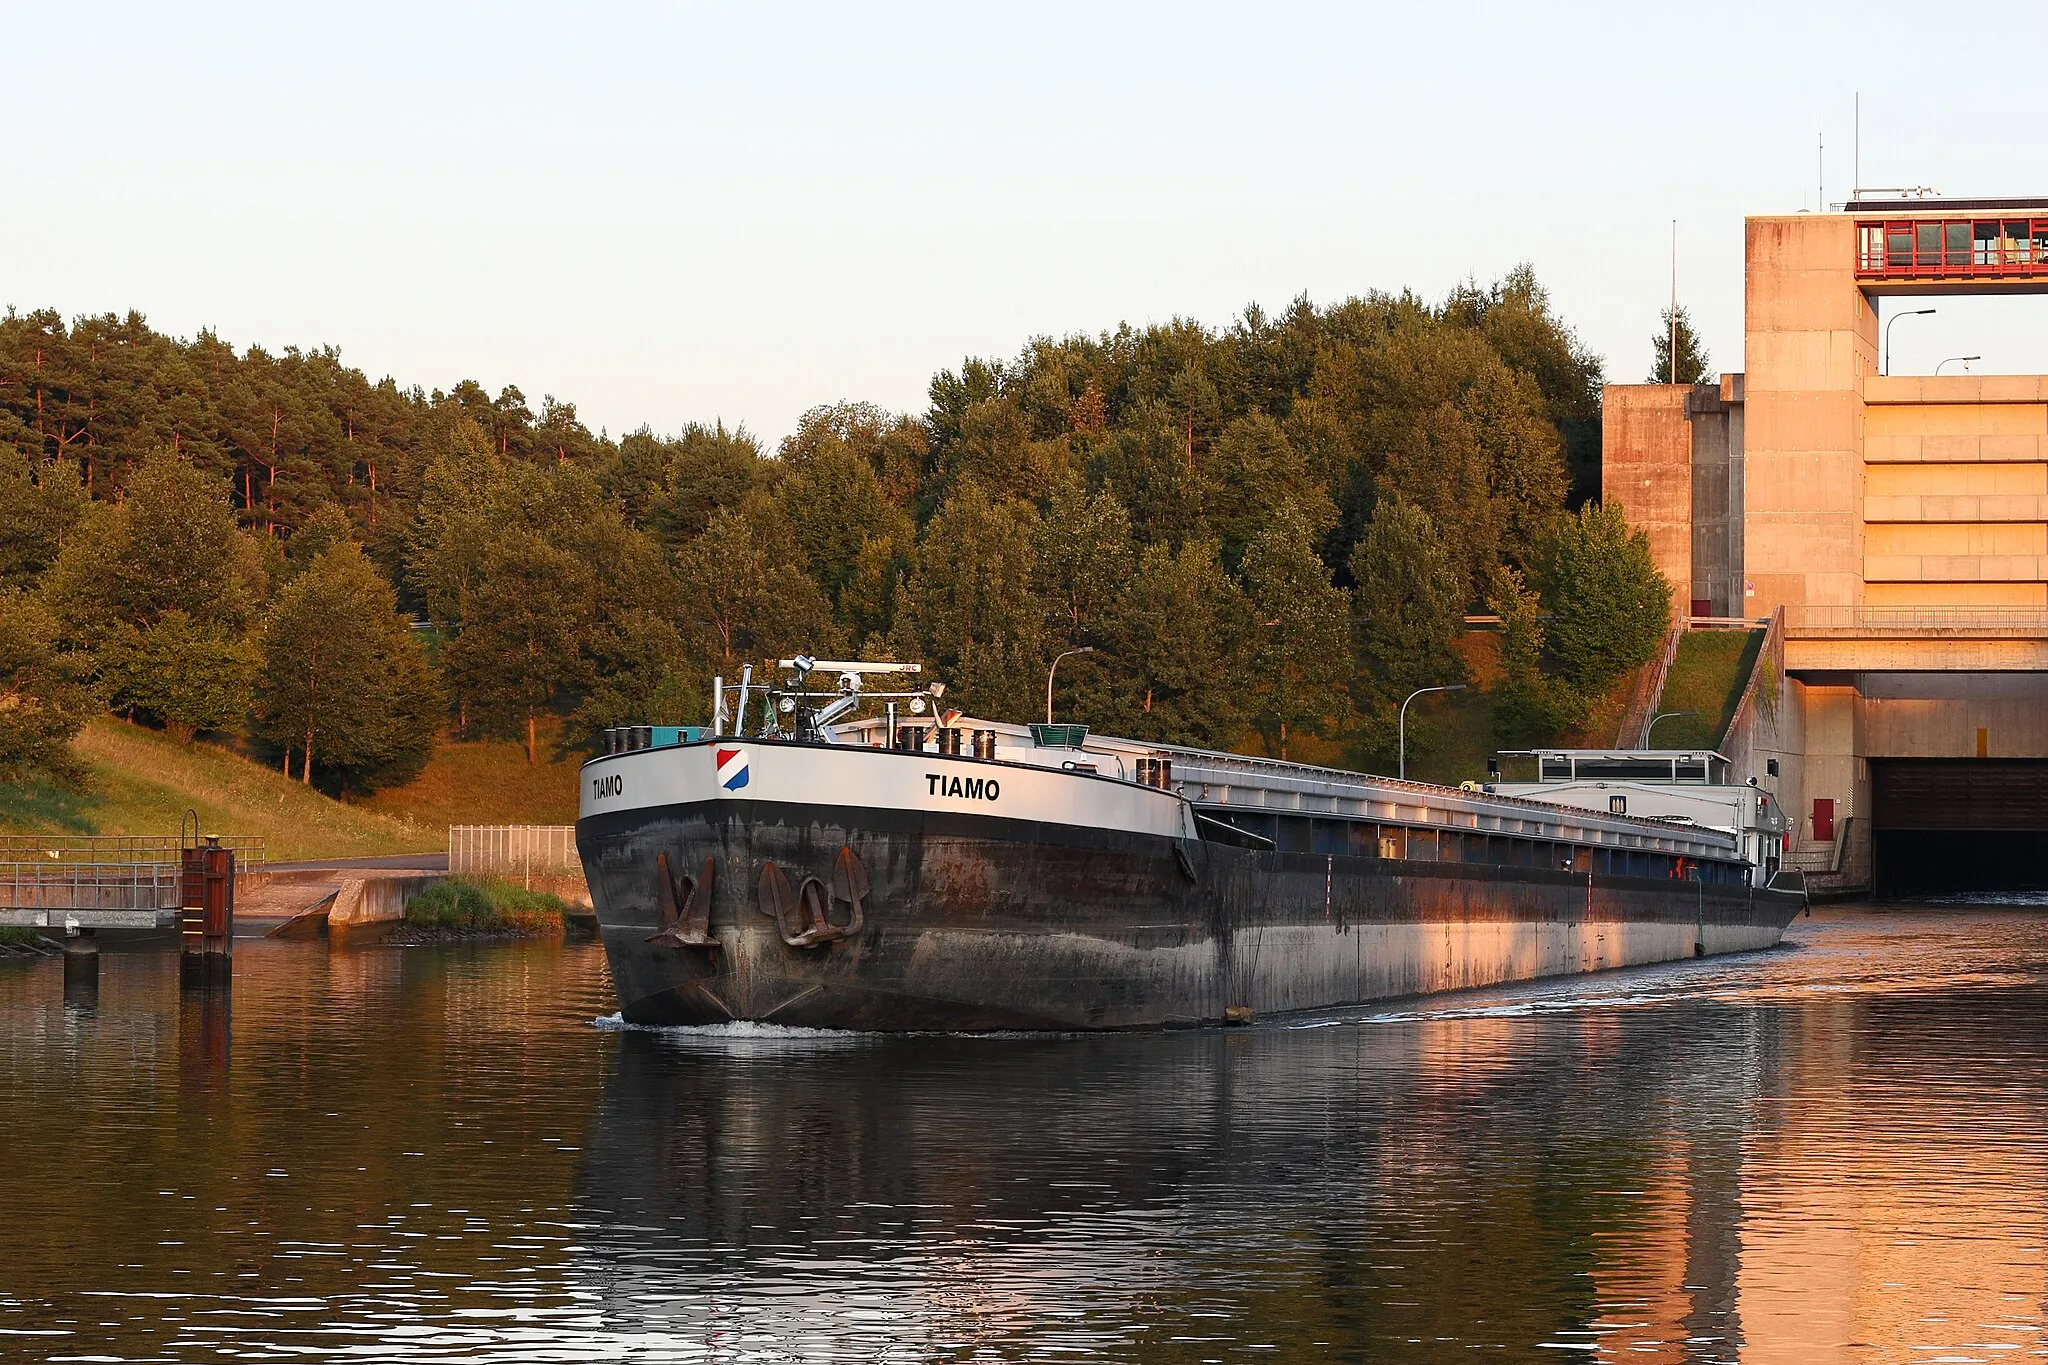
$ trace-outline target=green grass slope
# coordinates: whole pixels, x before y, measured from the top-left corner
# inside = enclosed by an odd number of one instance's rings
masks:
[[[542,729],[538,763],[528,765],[523,746],[516,743],[443,741],[418,779],[404,786],[380,791],[362,800],[362,808],[440,829],[459,824],[574,824],[578,809],[578,773],[583,754],[556,754],[559,726]]]
[[[267,858],[276,861],[316,857],[367,856],[444,848],[445,829],[340,803],[225,749],[205,743],[182,745],[165,735],[106,716],[91,721],[73,744],[92,776],[85,792],[73,793],[42,784],[20,787],[0,786],[0,831],[18,833],[132,834],[176,835],[185,811],[196,809],[204,832],[264,837]]]
[[[1657,723],[1651,740],[1659,748],[1709,748],[1717,744],[1733,714],[1761,646],[1763,630],[1691,630],[1683,633],[1657,709],[1661,712],[1696,710],[1697,716],[1674,717]]]

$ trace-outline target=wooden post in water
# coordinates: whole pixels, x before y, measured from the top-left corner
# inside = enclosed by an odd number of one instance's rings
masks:
[[[188,989],[225,989],[230,983],[234,876],[234,852],[220,846],[217,836],[207,838],[202,846],[181,848],[181,983]]]

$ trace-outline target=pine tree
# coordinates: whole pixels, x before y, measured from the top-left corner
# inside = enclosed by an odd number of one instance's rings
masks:
[[[1653,368],[1647,382],[1695,384],[1711,382],[1711,362],[1707,350],[1695,331],[1685,308],[1681,305],[1676,308],[1675,321],[1672,308],[1667,308],[1659,315],[1662,325],[1653,338]],[[1677,377],[1674,382],[1671,358],[1674,336],[1678,354]]]

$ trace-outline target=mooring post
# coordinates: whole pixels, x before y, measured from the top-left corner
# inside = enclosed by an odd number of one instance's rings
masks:
[[[218,836],[209,836],[203,845],[181,849],[181,982],[185,987],[203,989],[224,988],[230,983],[234,877],[234,852],[220,846]]]

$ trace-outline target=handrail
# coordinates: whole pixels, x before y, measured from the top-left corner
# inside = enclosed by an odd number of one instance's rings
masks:
[[[1887,607],[1796,605],[1784,607],[1786,636],[1792,639],[1944,634],[1990,636],[2048,636],[2048,610],[1992,607]]]
[[[1646,731],[1661,697],[1682,638],[1688,627],[1687,618],[1679,617],[1674,620],[1656,660],[1640,673],[1617,731],[1616,747],[1643,747],[1647,742]]]
[[[43,910],[149,910],[176,909],[181,903],[182,880],[179,868],[171,863],[150,861],[130,863],[78,863],[68,864],[0,862],[0,908]]]
[[[1785,610],[1781,607],[1772,614],[1743,690],[1716,747],[1720,752],[1729,753],[1740,728],[1759,712],[1773,709],[1776,701],[1775,695],[1765,701],[1765,690],[1774,686],[1782,668]]]
[[[0,834],[0,866],[9,863],[91,866],[145,864],[178,865],[183,847],[179,837],[150,835],[108,835]],[[235,852],[238,871],[258,868],[266,861],[264,836],[218,835],[221,846]]]

